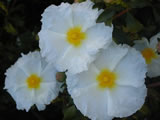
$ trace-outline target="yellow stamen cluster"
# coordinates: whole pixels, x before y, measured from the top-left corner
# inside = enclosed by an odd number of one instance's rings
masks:
[[[34,89],[32,88],[36,89],[40,87],[40,85],[41,81],[42,81],[40,77],[35,74],[31,74],[27,79],[26,81],[28,86],[28,88]]]
[[[99,87],[102,88],[113,88],[115,85],[115,81],[117,77],[115,73],[110,71],[107,69],[103,69],[99,74],[96,79],[97,79],[98,83],[99,83]]]
[[[86,34],[84,31],[83,33],[81,27],[73,27],[75,28],[70,28],[67,33],[67,41],[75,47],[77,47],[81,45],[83,40],[86,38]]]
[[[146,63],[149,64],[151,63],[152,59],[158,58],[157,57],[157,56],[153,49],[151,48],[146,48],[140,52],[142,53],[142,54],[145,59]]]

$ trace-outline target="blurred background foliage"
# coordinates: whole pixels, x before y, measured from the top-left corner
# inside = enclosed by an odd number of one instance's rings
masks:
[[[58,81],[64,82],[63,88],[65,88],[63,93],[60,93],[59,97],[55,100],[43,111],[39,111],[33,106],[31,110],[28,113],[20,110],[16,110],[16,105],[14,101],[10,95],[3,89],[4,85],[5,76],[4,74],[7,68],[8,68],[20,57],[21,53],[26,53],[39,49],[38,44],[38,38],[37,34],[42,26],[40,21],[42,13],[46,7],[52,4],[58,5],[62,2],[66,2],[73,3],[74,0],[0,0],[0,120],[14,119],[19,120],[26,120],[30,119],[41,120],[88,120],[88,118],[84,117],[75,107],[71,98],[68,94],[66,89],[64,73],[60,73],[60,77],[56,77],[60,80]],[[117,43],[124,43],[128,44],[132,46],[134,40],[140,39],[144,36],[149,38],[159,32],[160,32],[160,0],[91,0],[95,3],[94,8],[103,9],[104,10],[97,20],[97,22],[105,22],[106,25],[111,25],[111,23],[114,25],[113,38]],[[146,78],[146,84],[148,88],[148,95],[146,101],[141,110],[137,111],[136,113],[129,117],[120,119],[118,117],[114,120],[160,120],[160,77],[152,78],[153,79]],[[80,2],[85,0],[75,0]]]

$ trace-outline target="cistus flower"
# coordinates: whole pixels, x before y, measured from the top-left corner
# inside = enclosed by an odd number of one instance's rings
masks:
[[[134,113],[141,108],[144,103],[147,91],[144,82],[145,74],[147,70],[146,66],[145,61],[141,54],[133,48],[126,45],[118,45],[114,44],[106,49],[100,52],[96,60],[90,65],[88,70],[75,75],[67,75],[67,82],[68,90],[77,108],[86,116],[93,120],[110,120],[114,117],[126,117]]]
[[[50,104],[51,101],[57,97],[60,87],[56,80],[56,71],[53,65],[49,64],[41,57],[39,52],[35,52],[24,55],[22,53],[22,57],[17,60],[17,62],[8,69],[5,74],[6,76],[4,89],[6,89],[8,91],[15,101],[17,106],[17,109],[29,111],[30,108],[34,105],[36,105],[39,111],[40,110],[44,110],[46,105],[49,104]]]
[[[150,42],[145,38],[142,38],[142,40],[138,40],[134,41],[135,45],[133,46],[138,50],[139,50],[145,59],[146,62],[148,67],[148,71],[147,76],[152,77],[150,78],[155,77],[156,77],[160,75],[160,54],[159,56],[160,50],[160,40],[159,42],[160,37],[160,33],[156,34],[155,36],[151,37]]]
[[[88,65],[94,60],[96,54],[99,50],[101,48],[107,47],[111,42],[113,27],[105,26],[105,24],[103,23],[96,23],[96,20],[99,15],[102,11],[102,10],[98,11],[98,9],[92,9],[94,3],[89,0],[86,1],[81,3],[76,3],[72,4],[64,3],[58,6],[52,5],[45,9],[44,13],[42,15],[42,27],[40,33],[39,31],[39,36],[40,40],[39,44],[41,51],[42,56],[45,57],[48,62],[54,62],[55,64],[57,69],[62,72],[67,70],[72,74],[78,73],[88,69]]]

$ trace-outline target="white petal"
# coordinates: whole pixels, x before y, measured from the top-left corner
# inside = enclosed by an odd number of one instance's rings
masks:
[[[17,109],[21,110],[26,109],[24,110],[29,111],[30,107],[34,104],[33,99],[34,94],[32,90],[30,90],[26,87],[21,87],[23,88],[20,88],[15,91],[14,91],[11,89],[9,89],[9,93],[10,93],[16,102],[17,108]]]
[[[40,75],[41,69],[40,53],[38,52],[35,52],[31,53],[26,54],[28,55],[23,55],[23,53],[21,59],[18,60],[17,65],[18,67],[22,69],[25,73],[29,75],[34,73],[35,74]]]
[[[6,77],[5,84],[5,89],[10,89],[10,88],[14,89],[14,91],[18,88],[26,85],[26,81],[24,80],[26,80],[28,76],[24,73],[22,69],[21,70],[18,66],[14,65],[16,66],[13,66],[7,70],[6,74],[5,72]]]
[[[56,98],[58,96],[59,88],[58,88],[56,83],[42,83],[39,89],[35,90],[35,97],[34,95],[35,99],[34,103],[37,104],[43,104],[47,105],[51,103],[50,102]]]
[[[43,80],[42,83],[47,83],[54,82],[55,84],[56,80],[56,75],[57,71],[54,67],[53,68],[54,64],[47,64],[41,73],[41,74],[40,78],[41,76]]]
[[[72,12],[71,5],[67,3],[61,3],[61,5],[59,6],[52,5],[45,9],[44,13],[42,15],[42,29],[46,30],[50,30],[58,33],[65,34],[68,29],[73,26],[72,19]]]
[[[36,104],[37,107],[39,111],[43,110],[47,107],[43,104]]]
[[[99,70],[96,68],[94,64],[92,64],[89,66],[89,70],[75,75],[72,75],[68,74],[68,71],[67,74],[67,84],[69,85],[68,90],[69,91],[71,91],[74,87],[78,87],[75,85],[77,84],[79,88],[83,87],[81,88],[87,87],[93,84],[97,83],[96,78],[96,77],[99,73]]]
[[[67,36],[59,34],[58,34],[54,32],[46,30],[41,30],[39,33],[40,40],[39,45],[41,49],[41,53],[43,57],[46,57],[47,61],[51,62],[55,62],[55,59],[58,57],[63,56],[63,55],[65,51],[69,46],[69,44],[67,42],[65,37]]]
[[[106,68],[112,71],[121,60],[127,53],[128,51],[128,46],[127,48],[124,44],[123,46],[121,45],[111,44],[113,45],[111,45],[106,49],[100,52],[97,58],[94,63],[99,70],[101,70],[105,68]]]
[[[41,57],[39,52],[33,52],[26,55],[22,55],[22,57],[18,59],[16,63],[8,69],[6,73],[5,86],[4,88],[8,91],[16,102],[17,108],[18,109],[29,111],[32,105],[36,104],[39,110],[40,110],[44,109],[46,104],[48,104],[54,99],[57,97],[59,90],[60,85],[57,85],[56,78],[56,71],[53,64],[49,64],[44,61],[44,58]],[[40,84],[40,88],[35,89],[29,88],[28,87],[26,80],[28,76],[29,76],[36,73],[39,77],[42,77],[42,81]]]
[[[92,119],[93,120],[111,120],[113,117],[107,115],[107,92],[99,89],[97,85],[96,76],[99,72],[96,67],[92,64],[91,64],[88,71],[84,72],[74,75],[67,74],[67,86],[68,90],[72,97],[76,106],[83,114],[84,115]]]
[[[151,48],[150,47],[148,40],[146,38],[142,38],[142,40],[138,40],[134,41],[135,45],[133,47],[140,51],[141,51],[145,48],[149,48],[147,47]]]
[[[83,84],[85,84],[80,82],[83,82],[88,79],[81,80],[83,79],[79,79],[79,80],[75,86],[70,92],[71,95],[77,108],[81,111],[83,115],[88,117],[93,120],[111,120],[113,117],[107,115],[107,92],[105,91],[98,90],[97,84],[93,84],[87,87],[82,88],[82,85]],[[72,84],[68,84],[68,88],[73,87]],[[81,85],[80,86],[79,87],[79,84],[81,84]]]
[[[60,58],[57,60],[56,65],[55,63],[57,69],[60,71],[64,71],[69,70],[67,71],[71,74],[74,74],[79,73],[88,69],[88,67],[89,63],[90,63],[94,60],[94,56],[89,55],[87,52],[73,47],[69,47],[71,48],[68,48],[68,50],[66,50],[64,55]]]
[[[129,48],[129,50],[127,54],[119,63],[116,67],[114,71],[117,73],[118,77],[117,81],[116,79],[117,84],[122,85],[128,85],[138,87],[136,86],[141,86],[145,83],[144,82],[145,75],[147,71],[147,66],[144,59],[140,53],[140,52],[137,51],[133,48]]]
[[[160,76],[160,56],[158,56],[158,58],[152,60],[151,64],[148,64],[148,71],[147,76],[152,77],[150,78]]]
[[[89,54],[93,54],[97,53],[100,48],[104,48],[104,46],[109,46],[112,41],[112,35],[113,27],[105,26],[105,24],[103,23],[97,23],[96,25],[90,28],[86,31],[87,37],[83,44],[83,48],[82,49],[86,50]]]
[[[92,9],[92,8],[94,4],[94,3],[89,0],[86,1],[81,3],[75,3],[72,5],[73,21],[74,26],[83,26],[82,28],[84,32],[87,28],[88,28],[96,24],[96,19],[98,18],[99,14],[98,9]]]
[[[50,104],[50,102],[58,96],[58,93],[60,89],[59,85],[56,84],[58,84],[56,80],[56,72],[58,72],[54,69],[53,64],[50,64],[46,65],[46,66],[41,74],[42,80],[41,84],[39,89],[35,90],[35,101],[34,101],[36,104],[39,110],[44,110],[41,108],[45,108],[43,106],[43,104]]]
[[[150,47],[156,51],[157,50],[158,38],[160,39],[160,33],[157,34],[150,38]]]
[[[115,89],[110,91],[108,97],[108,114],[112,116],[119,117],[126,117],[131,115],[141,108],[144,103],[147,92],[147,90],[145,86],[139,87],[138,88],[127,86],[116,86],[116,88]]]

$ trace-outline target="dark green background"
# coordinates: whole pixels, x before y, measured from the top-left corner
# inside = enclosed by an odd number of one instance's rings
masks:
[[[4,90],[3,91],[5,77],[4,72],[5,74],[6,69],[10,67],[19,58],[21,53],[27,53],[30,51],[38,50],[38,38],[37,34],[40,30],[41,26],[40,18],[41,20],[41,15],[46,7],[52,4],[58,5],[62,2],[68,2],[73,3],[73,0],[10,0],[0,0],[0,120],[14,119],[19,120],[28,120],[32,119],[39,120],[88,120],[74,107],[72,100],[68,94],[66,90],[62,93],[59,96],[52,104],[48,105],[45,110],[40,112],[34,107],[28,112],[16,110],[16,105],[14,101],[10,95]],[[104,9],[104,11],[97,20],[97,22],[105,22],[108,26],[112,22],[114,26],[113,39],[118,43],[124,43],[128,44],[132,46],[134,40],[139,39],[144,36],[149,38],[159,32],[160,32],[160,0],[125,0],[120,4],[116,3],[112,4],[106,3],[102,0],[92,0],[96,3],[94,8]],[[160,120],[160,86],[160,78],[158,77],[152,79],[146,78],[146,84],[148,88],[148,94],[144,106],[138,112],[131,116],[126,118],[122,118],[122,120]],[[123,13],[122,12],[128,10],[128,11]]]

